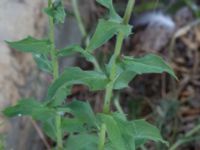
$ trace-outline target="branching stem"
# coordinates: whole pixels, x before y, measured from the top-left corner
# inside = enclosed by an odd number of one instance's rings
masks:
[[[78,23],[79,28],[81,33],[84,39],[85,38],[86,38],[85,44],[86,48],[88,46],[89,42],[89,41],[86,37],[87,37],[88,33],[87,34],[86,29],[83,23],[80,13],[78,6],[78,4],[77,0],[71,0],[72,2],[72,3],[74,14]],[[96,70],[101,72],[101,69],[97,60],[96,61],[96,57],[92,62]]]
[[[124,34],[123,32],[119,32],[117,36],[117,39],[115,48],[112,60],[111,72],[109,77],[110,79],[110,83],[107,85],[105,94],[105,98],[103,110],[104,113],[109,113],[110,111],[110,107],[111,99],[113,94],[113,90],[114,84],[116,73],[116,66],[117,68],[116,62],[120,55],[121,50],[124,38]],[[136,0],[129,0],[127,6],[123,20],[123,24],[127,25],[129,22],[131,15],[132,11],[135,1]]]
[[[112,55],[111,62],[112,60],[111,72],[109,76],[110,81],[107,86],[106,89],[105,95],[105,99],[103,108],[103,112],[106,113],[110,113],[110,107],[111,99],[113,95],[114,81],[115,81],[116,71],[117,66],[116,62],[120,55],[121,50],[124,38],[124,34],[123,32],[119,32],[117,36],[116,44],[113,56]],[[129,0],[127,6],[123,20],[123,24],[127,25],[131,16],[132,11],[135,1],[136,0]],[[104,150],[105,144],[106,132],[106,128],[105,124],[102,124],[100,131],[99,142],[99,150]]]

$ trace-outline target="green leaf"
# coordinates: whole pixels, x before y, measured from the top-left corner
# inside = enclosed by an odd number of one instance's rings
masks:
[[[96,118],[89,103],[87,102],[83,102],[75,100],[76,101],[71,102],[67,107],[71,109],[71,113],[75,116],[75,118],[79,119],[82,123],[86,123],[90,125],[95,126],[97,125]]]
[[[177,78],[175,74],[171,68],[162,58],[158,56],[153,54],[150,54],[140,58],[126,57],[124,57],[118,65],[120,65],[124,70],[125,71],[132,71],[136,73],[137,74],[154,73],[161,73],[166,72],[170,74],[172,76],[177,79]]]
[[[151,140],[155,142],[161,142],[167,145],[168,144],[167,142],[163,140],[159,131],[156,127],[150,124],[144,120],[139,120],[129,121],[120,116],[122,115],[121,114],[115,113],[113,116],[118,125],[119,128],[122,133],[123,137],[125,138],[126,144],[130,149],[137,148],[142,145],[146,143],[149,140]],[[135,143],[134,145],[131,143]]]
[[[54,141],[56,141],[56,134],[57,130],[56,132],[55,118],[47,118],[43,120],[41,120],[42,124],[40,125],[42,125],[42,129],[46,135],[52,139]]]
[[[117,61],[117,65],[116,76],[114,82],[114,89],[121,89],[127,87],[130,81],[139,74],[152,73],[159,73],[166,72],[173,76],[173,77],[177,79],[177,78],[173,71],[167,63],[160,57],[153,54],[151,54],[140,58],[136,58],[130,57],[125,56],[122,60]],[[109,73],[111,61],[108,65],[107,69]]]
[[[21,116],[22,115],[31,116],[35,119],[38,120],[42,120],[40,121],[47,119],[47,118],[51,118],[55,116],[55,111],[45,106],[37,101],[33,99],[23,99],[19,101],[17,105],[6,108],[3,112],[7,117]]]
[[[58,57],[62,57],[72,55],[78,53],[82,55],[80,56],[82,56],[88,61],[93,63],[95,61],[95,57],[87,51],[82,48],[78,45],[72,45],[70,46],[60,50],[59,52],[58,50]]]
[[[114,149],[113,145],[109,142],[108,142],[106,143],[105,144],[105,150],[113,150]],[[133,148],[133,150],[134,150],[134,149]]]
[[[46,55],[38,54],[34,54],[33,52],[33,57],[36,63],[39,68],[40,69],[45,72],[52,74],[53,70],[51,62],[49,61]]]
[[[62,121],[62,129],[67,132],[74,133],[72,132],[76,133],[83,132],[91,129],[94,131],[95,128],[98,127],[97,121],[92,109],[89,103],[88,102],[84,102],[75,100],[70,103],[66,105],[65,104],[62,108],[58,108],[57,111],[61,113],[66,114],[64,113],[70,114],[71,118],[63,118]]]
[[[160,57],[153,54],[150,54],[140,58],[127,57],[126,55],[123,59],[117,61],[116,78],[115,76],[114,85],[114,89],[121,89],[127,87],[130,81],[139,74],[152,73],[159,73],[166,72],[173,76],[173,77],[177,79],[177,78],[173,71],[167,63]],[[107,66],[107,70],[108,72],[112,69],[110,69],[112,62],[112,57],[108,65]]]
[[[106,86],[108,82],[108,80],[106,76],[102,73],[95,71],[84,71],[77,67],[72,67],[65,69],[65,70],[62,74],[50,87],[48,91],[48,98],[50,99],[54,97],[58,94],[59,89],[63,87],[64,86],[71,86],[77,84],[82,84],[88,86],[91,90],[95,91],[104,89]]]
[[[7,40],[8,45],[13,48],[22,52],[30,52],[38,54],[48,54],[50,50],[51,44],[49,40],[38,40],[29,36],[29,37],[26,38],[22,40],[13,42],[8,42]]]
[[[81,133],[82,134],[74,135],[69,136],[69,137],[64,145],[64,149],[67,150],[93,150],[97,149],[98,136],[97,138],[97,136],[93,134]]]
[[[64,6],[63,5],[62,0],[55,0],[57,1],[53,1],[55,2],[53,3],[51,8],[48,8],[44,9],[45,13],[53,18],[53,20],[55,24],[64,23],[66,15]]]
[[[63,118],[62,120],[62,124],[61,124],[62,126],[62,130],[65,132],[70,133],[74,133],[75,131],[75,133],[87,131],[86,130],[84,127],[83,121],[82,123],[78,118]]]
[[[49,94],[48,96],[47,105],[50,106],[58,106],[62,104],[64,102],[67,97],[67,96],[71,94],[71,86],[69,86],[65,84],[61,86],[60,86],[56,92],[57,93],[51,96],[53,97],[49,97]]]
[[[123,115],[119,113],[113,113],[112,115],[117,124],[119,128],[124,141],[125,141],[125,144],[127,148],[127,150],[134,150],[136,149],[135,140],[135,139],[131,130],[129,130],[128,126],[129,128],[128,122],[124,115]]]
[[[114,89],[121,89],[123,88],[128,87],[129,82],[137,75],[134,71],[125,70],[119,65],[117,65],[116,68],[116,75],[114,81]],[[106,71],[110,74],[111,69],[113,61],[113,56],[110,60],[109,64],[107,65],[106,66]]]
[[[115,80],[114,87],[114,89],[121,89],[127,87],[128,87],[129,82],[136,76],[136,73],[132,71],[125,71],[123,72],[118,75],[117,76]]]
[[[57,54],[58,57],[63,57],[72,55],[78,53],[83,53],[84,49],[78,45],[76,43],[75,45],[71,45],[58,51]]]
[[[158,129],[154,126],[150,124],[144,120],[135,120],[130,122],[132,127],[131,128],[132,132],[134,136],[137,147],[141,146],[142,143],[143,145],[145,141],[150,140],[157,142],[161,142],[167,145],[168,145],[168,142],[167,142],[162,138],[160,133]]]
[[[127,87],[128,87],[129,82],[137,75],[134,71],[125,70],[118,65],[116,71],[116,76],[114,80],[114,89],[121,89]],[[109,65],[107,70],[108,70],[109,73],[111,69],[110,70],[111,65]]]
[[[124,35],[128,36],[131,32],[132,28],[130,25],[125,25],[117,23],[112,21],[108,21],[101,19],[98,24],[95,32],[91,39],[91,40],[87,48],[85,49],[89,52],[91,52],[97,48],[101,46],[105,43],[120,31],[124,33]]]
[[[101,117],[102,122],[106,124],[106,126],[108,137],[110,141],[113,148],[113,149],[118,150],[127,150],[127,148],[125,144],[126,144],[122,135],[122,133],[117,123],[112,116],[103,114],[100,114],[100,119]]]
[[[115,21],[119,23],[121,23],[123,19],[119,16],[115,10],[115,8],[113,6],[113,1],[111,0],[97,0],[97,2],[105,7],[109,10],[109,20]]]

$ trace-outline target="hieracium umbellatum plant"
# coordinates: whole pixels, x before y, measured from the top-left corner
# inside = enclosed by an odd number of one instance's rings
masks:
[[[31,53],[39,68],[53,76],[52,82],[48,89],[48,93],[46,97],[43,101],[27,98],[19,100],[17,105],[9,107],[4,110],[4,114],[9,117],[20,115],[29,116],[41,123],[43,131],[46,135],[56,142],[55,149],[62,150],[134,150],[149,141],[161,142],[166,145],[168,143],[162,139],[158,129],[144,120],[128,120],[126,116],[123,112],[113,112],[110,107],[113,99],[113,90],[119,90],[127,87],[131,80],[138,75],[149,73],[159,73],[166,72],[176,78],[175,74],[168,64],[160,57],[153,54],[150,54],[143,57],[137,58],[130,56],[121,55],[123,40],[132,33],[132,26],[128,24],[134,5],[135,0],[129,0],[123,18],[116,13],[112,0],[97,0],[97,2],[108,10],[108,14],[104,19],[100,19],[94,32],[88,43],[84,48],[78,45],[71,45],[62,49],[55,48],[55,39],[54,32],[55,24],[63,23],[66,16],[62,0],[48,0],[48,8],[44,9],[49,18],[49,38],[40,40],[29,36],[23,40],[12,42],[7,42],[9,46],[22,52],[27,52]],[[66,98],[71,92],[72,86],[79,84],[87,86],[92,91],[97,91],[104,90],[105,94],[103,108],[102,112],[95,114],[87,101],[85,102],[75,99],[71,102],[65,102]],[[78,67],[66,67],[62,73],[59,72],[59,59],[78,53],[89,62],[93,63],[94,69],[85,71]],[[108,63],[105,65],[107,69],[102,69],[93,52],[98,48],[116,35],[116,42],[114,51]],[[83,35],[86,36],[85,30],[82,30]]]

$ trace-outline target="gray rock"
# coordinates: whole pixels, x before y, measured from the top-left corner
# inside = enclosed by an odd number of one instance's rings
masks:
[[[0,54],[1,52],[0,59],[0,110],[9,105],[15,104],[18,99],[23,96],[28,95],[20,92],[20,87],[24,87],[30,79],[30,77],[34,77],[35,80],[37,76],[36,74],[30,74],[30,72],[37,72],[37,70],[30,54],[25,54],[19,53],[14,50],[12,50],[5,44],[4,40],[18,40],[30,35],[38,37],[43,36],[44,32],[46,20],[42,14],[40,9],[44,6],[44,2],[40,0],[36,0],[32,1],[28,0],[0,0]],[[41,141],[38,136],[31,124],[30,121],[24,121],[22,122],[18,119],[12,120],[10,124],[6,122],[4,116],[0,116],[0,122],[4,124],[0,126],[0,133],[4,132],[8,133],[5,140],[6,146],[6,150],[28,150],[38,150],[42,147],[41,145]],[[29,87],[30,91],[33,91],[33,81],[31,81]],[[35,82],[34,86],[40,85],[39,82]],[[29,96],[33,96],[32,92],[30,92]],[[34,147],[30,142],[34,143]],[[33,93],[36,95],[37,91]]]

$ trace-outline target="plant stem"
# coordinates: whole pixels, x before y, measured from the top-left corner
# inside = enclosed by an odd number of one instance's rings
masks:
[[[112,58],[112,62],[111,71],[109,78],[110,78],[110,83],[107,85],[105,95],[105,100],[103,108],[103,112],[105,113],[109,113],[110,111],[110,104],[113,93],[111,92],[113,92],[113,88],[116,74],[116,66],[117,68],[116,62],[120,55],[121,50],[124,38],[124,34],[123,32],[119,32],[117,36],[116,46],[115,47],[114,54]],[[123,24],[127,25],[130,19],[132,11],[135,1],[136,0],[129,0],[127,6],[123,20]]]
[[[53,71],[53,80],[56,80],[58,78],[59,74],[58,63],[56,54],[55,45],[55,33],[54,35],[55,28],[53,20],[53,18],[49,16],[49,22],[50,26],[49,37],[51,44],[51,50],[50,52],[52,61]],[[52,0],[48,0],[48,6],[49,8],[52,7]]]
[[[53,20],[54,19],[50,18],[50,32],[51,30],[50,35],[50,40],[52,43],[51,51],[51,55],[53,70],[53,80],[56,80],[58,78],[59,74],[58,67],[58,63],[56,53],[54,39],[54,27]]]
[[[131,15],[135,2],[135,0],[129,0],[127,6],[123,20],[124,25],[125,24],[128,24],[130,19]]]
[[[112,66],[111,67],[111,72],[109,77],[110,81],[107,86],[106,88],[105,95],[105,99],[103,108],[103,112],[105,113],[109,113],[110,111],[110,106],[111,100],[113,93],[113,89],[115,80],[117,64],[116,63],[117,59],[119,58],[122,46],[124,37],[124,33],[123,32],[119,32],[117,36],[116,44],[115,48],[114,53],[111,59]],[[123,20],[123,24],[128,24],[129,20],[131,16],[132,11],[135,1],[136,0],[129,0],[127,6]],[[106,132],[106,128],[105,124],[102,124],[100,131],[99,149],[97,150],[104,150]]]
[[[56,54],[55,43],[55,36],[54,32],[55,30],[55,26],[53,20],[53,18],[49,16],[49,22],[50,26],[49,37],[51,44],[51,53],[50,51],[51,58],[53,69],[53,81],[55,81],[59,76],[59,69],[58,62]],[[61,118],[60,114],[57,114],[55,118],[56,130],[57,145],[57,149],[60,150],[64,149],[63,148],[62,139],[61,122]],[[52,0],[48,0],[48,7],[51,8],[52,6]]]
[[[75,16],[78,23],[79,28],[84,38],[85,37],[87,36],[87,33],[83,24],[80,14],[78,6],[77,0],[72,0],[72,4]]]
[[[85,27],[81,18],[80,12],[78,7],[78,3],[77,0],[71,0],[72,2],[73,9],[76,19],[78,23],[79,28],[84,39],[85,38],[86,38],[85,42],[85,44],[86,48],[89,44],[89,39],[85,37],[87,37],[88,33],[86,31]],[[97,60],[95,58],[92,63],[93,63],[94,66],[97,70],[98,71],[102,72],[101,71],[101,69]]]
[[[56,116],[56,130],[57,144],[57,148],[58,150],[62,150],[63,148],[62,137],[61,122],[61,116],[62,115],[58,114]]]
[[[124,116],[122,117],[126,117],[125,113],[124,113],[122,108],[119,102],[119,95],[117,95],[114,99],[114,104],[118,112],[122,115]]]
[[[106,129],[106,125],[104,124],[102,124],[100,131],[99,137],[99,141],[98,150],[104,150],[105,141]]]
[[[102,71],[100,66],[96,58],[94,58],[94,60],[92,62],[94,66],[95,69],[100,72]]]

